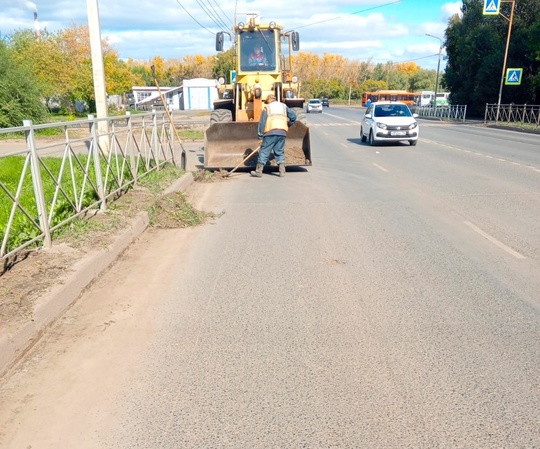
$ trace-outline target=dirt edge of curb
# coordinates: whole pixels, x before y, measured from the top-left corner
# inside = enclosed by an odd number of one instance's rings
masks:
[[[91,254],[74,265],[74,269],[63,279],[61,283],[47,293],[36,302],[33,312],[33,319],[11,334],[0,330],[0,377],[4,376],[39,340],[45,330],[60,318],[76,301],[84,291],[97,277],[108,269],[129,246],[146,230],[149,224],[149,217],[147,212],[141,212],[134,219],[130,227],[120,233],[110,245],[101,251]],[[192,173],[188,172],[166,189],[163,194],[186,190],[194,180]]]

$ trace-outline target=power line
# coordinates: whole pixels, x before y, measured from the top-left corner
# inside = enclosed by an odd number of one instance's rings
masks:
[[[311,26],[330,21],[340,19],[344,15],[354,15],[366,12],[387,6],[394,4],[400,3],[401,1],[402,0],[399,0],[395,1],[369,8],[350,13],[344,14],[339,15],[335,17],[323,20],[305,25],[298,27],[294,28],[296,30],[310,26]],[[292,31],[294,30],[290,30],[288,32]]]
[[[215,16],[201,0],[196,0],[199,5],[210,19],[216,24],[218,28],[224,31],[228,30],[227,29],[227,25],[223,26],[223,24],[219,22],[219,17],[216,18]]]
[[[231,27],[234,27],[233,21],[231,20],[223,10],[219,4],[216,0],[213,0],[216,5],[219,9],[223,15],[228,21],[230,23]]]
[[[189,13],[189,11],[181,4],[179,0],[176,0],[176,1],[184,10],[199,26],[207,31],[213,35],[215,35],[215,32],[212,31],[207,28],[203,25]]]
[[[199,5],[210,19],[216,24],[219,29],[223,30],[223,25],[219,23],[219,21],[213,16],[212,12],[208,10],[207,6],[204,5],[201,0],[196,0]],[[226,31],[226,26],[225,29]]]

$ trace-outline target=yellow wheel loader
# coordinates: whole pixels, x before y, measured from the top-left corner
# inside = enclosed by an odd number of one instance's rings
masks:
[[[299,50],[299,36],[297,32],[285,32],[282,27],[273,22],[262,24],[258,22],[256,14],[251,14],[246,23],[239,22],[234,26],[235,70],[231,75],[231,84],[226,84],[220,78],[219,98],[213,105],[209,128],[205,131],[204,158],[204,167],[208,170],[237,168],[239,164],[245,167],[256,166],[257,154],[246,157],[258,147],[257,129],[266,97],[271,93],[275,95],[277,100],[283,102],[297,113],[297,121],[289,129],[286,140],[285,157],[287,166],[311,166],[311,154],[309,129],[306,125],[304,106],[304,99],[300,97],[300,85],[292,72],[291,58],[292,52]],[[222,51],[224,44],[224,32],[216,34],[216,51]],[[272,158],[269,163],[276,165]]]

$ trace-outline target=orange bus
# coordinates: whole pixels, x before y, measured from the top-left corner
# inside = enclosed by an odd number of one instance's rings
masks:
[[[414,105],[418,98],[419,94],[410,92],[403,90],[378,90],[374,92],[364,92],[362,95],[362,106],[365,106],[368,100],[371,100],[371,102],[382,101],[399,101],[404,103],[410,106]]]

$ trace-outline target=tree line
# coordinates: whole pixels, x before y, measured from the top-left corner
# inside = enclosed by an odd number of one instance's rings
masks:
[[[497,103],[501,84],[503,65],[511,13],[512,2],[500,2],[501,16],[483,16],[484,0],[463,0],[462,15],[451,17],[445,35],[445,43],[448,60],[443,80],[451,93],[450,101],[455,104],[468,104],[468,114],[482,117],[486,103]],[[506,68],[523,68],[523,75],[521,85],[511,86],[503,86],[501,104],[523,104],[536,105],[540,103],[540,20],[540,0],[515,0],[515,7],[507,59]]]

